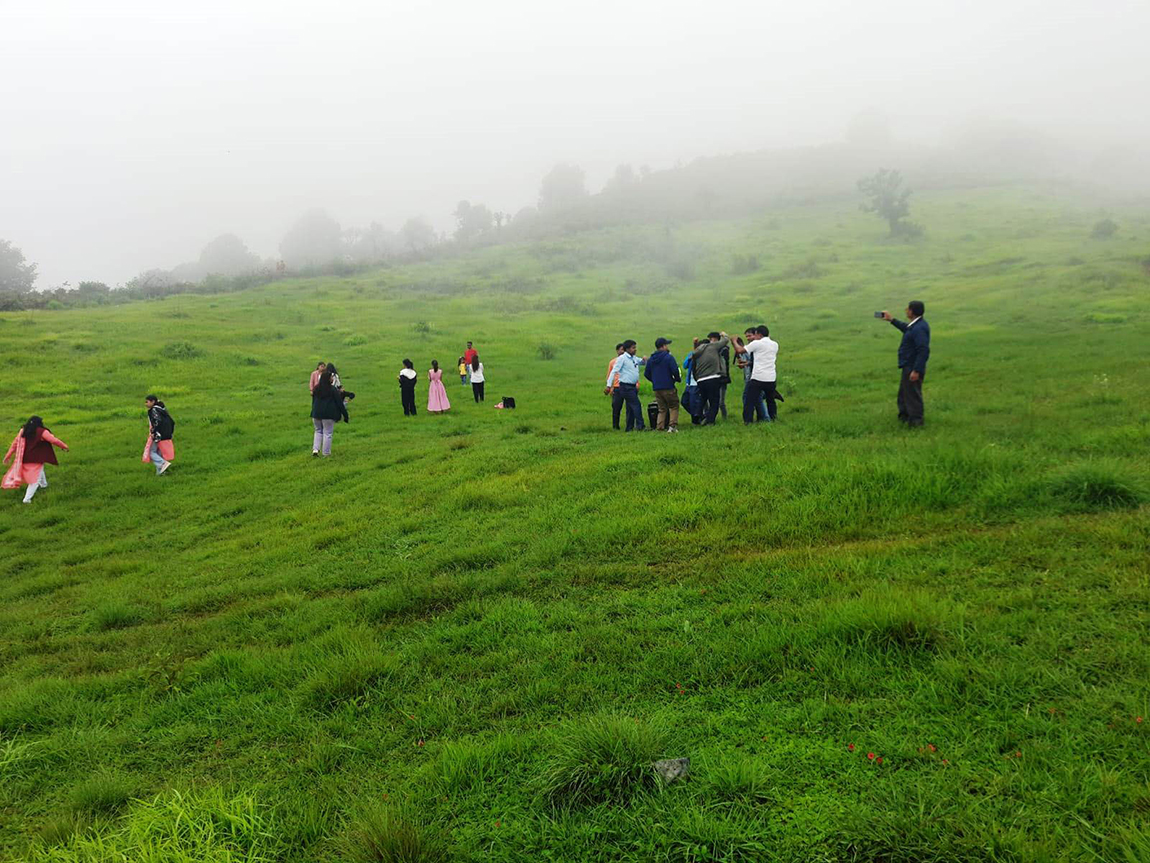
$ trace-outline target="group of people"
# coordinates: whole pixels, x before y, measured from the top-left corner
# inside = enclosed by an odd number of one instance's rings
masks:
[[[731,359],[743,375],[742,418],[745,425],[778,420],[778,404],[786,401],[777,388],[777,360],[779,348],[765,324],[746,329],[742,338],[719,331],[710,332],[705,338],[696,338],[681,367],[670,350],[671,338],[656,338],[651,356],[637,356],[637,344],[632,338],[616,344],[616,356],[609,361],[603,393],[611,396],[613,429],[620,429],[621,414],[625,411],[625,432],[646,430],[643,407],[639,399],[640,373],[651,382],[654,396],[655,430],[676,434],[681,406],[687,410],[693,425],[714,425],[719,415],[727,419],[726,392],[732,381]],[[930,351],[930,327],[923,318],[924,303],[912,300],[906,308],[907,321],[896,320],[885,310],[874,315],[891,323],[904,334],[898,352],[900,383],[897,402],[899,420],[912,427],[923,425],[922,381]],[[685,383],[681,400],[676,386]]]
[[[685,407],[694,425],[713,425],[720,414],[726,419],[725,391],[731,382],[731,358],[743,374],[742,417],[745,424],[776,421],[783,396],[776,390],[778,345],[764,324],[746,330],[742,338],[717,331],[696,339],[681,366],[670,351],[671,338],[657,337],[653,355],[637,357],[637,343],[629,339],[618,344],[608,367],[604,393],[611,396],[613,428],[619,429],[621,413],[626,410],[626,431],[646,429],[639,393],[640,371],[652,385],[656,406],[656,430],[677,433],[680,407]],[[922,387],[930,351],[930,331],[922,301],[911,301],[906,308],[907,321],[896,319],[887,311],[875,312],[875,317],[889,322],[903,334],[897,354],[900,379],[897,400],[899,421],[913,427],[923,426],[924,409]],[[68,452],[69,447],[46,428],[41,416],[33,416],[19,429],[2,461],[11,463],[0,484],[3,489],[26,487],[23,503],[31,503],[38,490],[48,487],[45,465],[58,465],[55,448]],[[330,456],[335,422],[349,422],[348,405],[356,395],[344,389],[334,363],[320,362],[310,376],[313,428],[313,456]],[[150,393],[144,400],[149,426],[141,461],[154,465],[157,477],[166,473],[175,457],[173,438],[175,423],[162,401]],[[484,367],[470,340],[458,366],[462,386],[470,383],[476,404],[484,401]],[[429,372],[428,412],[443,413],[451,408],[438,362],[432,360]],[[405,417],[416,415],[415,390],[418,376],[410,359],[404,359],[398,378]],[[685,382],[681,402],[677,386]]]
[[[70,448],[48,429],[39,415],[33,415],[17,432],[3,460],[5,464],[12,462],[0,482],[2,489],[16,489],[26,485],[23,503],[30,504],[40,489],[48,487],[45,465],[58,465],[55,447],[67,452]],[[164,475],[175,458],[173,438],[175,423],[165,406],[155,395],[149,394],[144,398],[149,426],[141,461],[155,465],[156,476]]]

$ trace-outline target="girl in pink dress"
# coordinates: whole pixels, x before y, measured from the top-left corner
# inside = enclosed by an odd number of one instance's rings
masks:
[[[450,409],[450,405],[445,388],[442,382],[442,371],[439,367],[437,360],[432,360],[432,367],[428,372],[429,382],[428,409],[429,413],[438,413],[445,412]]]
[[[23,483],[28,486],[23,502],[29,504],[38,490],[47,486],[44,464],[58,465],[53,446],[67,451],[68,447],[48,430],[39,416],[32,416],[26,424],[19,430],[3,460],[5,464],[11,457],[14,461],[0,483],[4,489],[19,488]]]

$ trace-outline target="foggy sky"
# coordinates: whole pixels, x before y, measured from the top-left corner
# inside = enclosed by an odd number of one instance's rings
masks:
[[[40,288],[89,278],[117,284],[147,268],[194,260],[204,243],[223,232],[236,232],[260,256],[274,256],[281,235],[302,210],[322,205],[346,227],[379,221],[392,230],[416,214],[447,230],[455,203],[464,198],[510,212],[535,201],[540,177],[558,160],[583,165],[594,192],[620,161],[659,168],[704,155],[836,140],[854,113],[875,106],[890,116],[897,135],[930,143],[971,114],[1010,117],[1084,137],[1146,135],[1150,67],[1145,48],[1150,6],[1145,0],[991,0],[939,3],[928,0],[815,0],[801,3],[505,0],[458,2],[235,0],[228,2],[0,0],[0,233],[40,264]]]

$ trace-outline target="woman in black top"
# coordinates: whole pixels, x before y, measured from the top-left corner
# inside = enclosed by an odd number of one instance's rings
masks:
[[[335,422],[342,416],[342,397],[339,389],[333,382],[333,370],[330,365],[321,376],[313,393],[311,416],[314,428],[313,443],[313,456],[330,456]]]
[[[401,400],[405,416],[416,416],[415,389],[417,379],[417,375],[409,358],[402,361],[404,367],[399,374],[398,379],[401,392]]]

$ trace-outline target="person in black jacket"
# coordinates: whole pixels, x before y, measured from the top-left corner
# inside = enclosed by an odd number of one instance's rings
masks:
[[[322,374],[312,395],[312,403],[311,416],[314,428],[312,456],[330,457],[334,425],[341,417],[343,412],[342,393],[333,381],[333,371],[330,365]]]
[[[882,317],[903,333],[898,352],[898,363],[900,370],[900,383],[897,401],[900,421],[912,427],[922,426],[924,410],[922,394],[922,384],[930,351],[930,327],[923,317],[925,304],[918,300],[909,302],[906,311],[908,321],[904,322],[893,318],[889,312],[882,311]]]
[[[413,416],[417,414],[415,398],[415,389],[417,381],[417,374],[414,369],[412,360],[405,358],[402,362],[403,367],[398,376],[398,380],[401,392],[401,400],[405,416]]]

